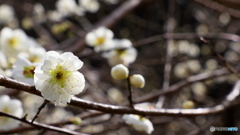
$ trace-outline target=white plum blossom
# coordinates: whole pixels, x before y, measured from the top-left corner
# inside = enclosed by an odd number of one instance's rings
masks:
[[[10,22],[14,20],[14,11],[12,7],[8,5],[4,4],[3,3],[0,7],[0,23],[1,23],[5,24]]]
[[[111,75],[115,80],[119,80],[126,79],[128,76],[129,72],[128,68],[121,64],[119,64],[117,65],[113,67],[112,67],[111,71]]]
[[[86,41],[87,45],[94,47],[94,50],[97,52],[107,50],[113,48],[113,38],[114,34],[113,33],[111,30],[104,27],[99,27],[101,28],[98,28],[90,32],[86,35]]]
[[[27,83],[31,85],[35,84],[34,83],[33,76],[34,78],[34,72],[36,66],[37,66],[36,62],[35,64],[30,62],[30,61],[24,58],[20,57],[15,61],[15,62],[13,66],[13,78],[19,81]]]
[[[75,0],[58,0],[56,3],[56,7],[58,12],[62,14],[63,16],[67,16],[71,15],[75,13],[75,8],[76,10],[77,5]]]
[[[20,52],[25,51],[28,47],[29,46],[25,43],[28,41],[28,37],[27,36],[23,30],[19,29],[12,30],[11,28],[6,27],[2,29],[0,35],[0,42],[2,51],[9,57],[11,57],[15,58]]]
[[[1,111],[8,114],[13,115],[17,117],[21,117],[23,113],[22,104],[19,100],[15,99],[10,100],[9,96],[5,95],[1,96],[0,97],[0,111]],[[18,127],[18,126],[20,122],[15,120],[11,118],[5,117],[0,117],[0,131],[5,131],[13,129],[17,127]]]
[[[118,64],[122,64],[126,66],[129,66],[129,64],[134,62],[136,60],[137,54],[137,50],[135,48],[131,47],[132,45],[131,41],[127,39],[123,39],[119,40],[117,39],[112,40],[114,41],[114,50],[112,50],[103,54],[103,57],[107,58],[108,60],[109,65],[114,66]]]
[[[0,52],[0,67],[3,68],[7,68],[9,65],[7,58],[7,57],[1,50]]]
[[[80,60],[70,52],[66,52],[62,54],[60,54],[54,51],[50,51],[45,54],[45,57],[43,63],[35,68],[34,80],[35,86],[37,90],[41,91],[41,95],[46,99],[55,103],[55,105],[59,105],[61,104],[65,105],[70,101],[73,96],[80,93],[83,89],[85,85],[85,81],[84,77],[78,70],[83,66],[83,62]]]
[[[152,124],[150,120],[144,117],[138,115],[132,114],[124,114],[122,118],[124,119],[126,124],[130,125],[136,130],[142,132],[147,132],[145,133],[150,134],[152,133],[154,129]]]
[[[49,11],[47,12],[47,16],[49,20],[54,22],[58,22],[62,20],[63,16],[62,14],[55,10],[51,11]]]
[[[100,6],[99,2],[96,0],[79,0],[80,6],[85,9],[85,10],[93,13],[97,12]]]
[[[30,46],[26,52],[22,52],[17,56],[22,57],[28,59],[30,62],[35,63],[41,63],[43,60],[43,56],[45,55],[46,51],[43,47],[39,46],[31,46],[31,48]]]

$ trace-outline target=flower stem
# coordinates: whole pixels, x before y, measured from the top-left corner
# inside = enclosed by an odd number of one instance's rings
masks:
[[[132,98],[132,91],[130,81],[130,77],[128,77],[127,80],[128,84],[128,88],[129,94],[128,98],[130,106],[130,107],[134,108],[134,104]]]
[[[37,112],[33,119],[32,119],[31,123],[33,123],[35,119],[39,116],[39,114],[43,108],[44,108],[47,103],[49,103],[49,101],[45,100],[44,100],[43,104],[39,107]]]

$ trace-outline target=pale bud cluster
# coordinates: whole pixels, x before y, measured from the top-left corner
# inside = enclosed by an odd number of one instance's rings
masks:
[[[121,64],[119,64],[117,65],[113,67],[112,66],[111,72],[111,76],[116,80],[121,80],[129,78],[130,84],[135,87],[139,88],[143,88],[145,85],[145,80],[143,76],[139,74],[136,74],[129,76],[129,72],[128,68]]]

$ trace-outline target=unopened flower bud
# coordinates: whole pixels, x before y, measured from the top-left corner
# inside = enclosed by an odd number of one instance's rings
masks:
[[[143,76],[139,74],[135,74],[130,77],[130,81],[131,85],[132,85],[138,88],[143,88],[145,85],[145,80]]]
[[[79,117],[74,117],[72,118],[71,118],[70,122],[71,120],[72,124],[77,125],[81,125],[82,121],[83,120]]]
[[[184,103],[183,101],[182,108],[185,109],[191,109],[195,108],[195,106],[194,102],[190,101],[185,101]]]
[[[114,79],[119,80],[126,79],[128,76],[129,72],[128,68],[121,64],[119,64],[117,65],[113,67],[112,67],[111,71],[111,75]]]

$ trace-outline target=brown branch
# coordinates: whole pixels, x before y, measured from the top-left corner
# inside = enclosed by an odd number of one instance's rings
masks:
[[[0,112],[0,116],[3,117],[8,117],[22,122],[38,128],[43,129],[55,131],[61,133],[63,133],[73,135],[88,135],[86,134],[85,134],[73,131],[63,128],[56,127],[40,123],[36,122],[31,123],[30,121],[26,120],[26,117],[20,118],[14,116],[3,112]],[[11,134],[10,132],[6,131],[0,131],[0,134]]]
[[[200,37],[200,40],[207,44],[210,48],[213,53],[217,56],[221,63],[222,62],[224,64],[229,71],[235,74],[239,77],[240,77],[240,73],[229,64],[220,54],[215,51],[215,49],[211,43],[207,40],[202,37]]]
[[[32,119],[31,123],[33,123],[35,119],[39,116],[39,114],[43,108],[44,108],[47,103],[49,103],[49,101],[45,100],[44,100],[43,104],[39,107],[37,112],[33,119]]]
[[[229,106],[231,101],[235,99],[237,96],[239,91],[238,90],[239,87],[234,87],[233,91],[228,95],[225,101],[221,104],[217,105],[213,107],[206,108],[190,109],[151,109],[149,110],[137,108],[138,109],[133,109],[129,107],[123,106],[119,106],[106,104],[89,101],[84,100],[76,97],[73,97],[69,105],[82,108],[96,110],[107,113],[116,114],[136,114],[140,115],[159,116],[164,116],[162,115],[169,116],[177,116],[179,117],[188,116],[205,115],[218,113],[223,111]],[[21,83],[6,77],[4,77],[0,75],[0,85],[7,87],[13,88],[31,93],[36,95],[41,96],[41,95],[34,87],[27,84]],[[183,81],[181,85],[185,85],[189,83],[186,79],[185,81]],[[193,77],[188,81],[196,80],[194,81],[199,80],[199,78],[197,79]],[[223,72],[215,72],[215,75],[223,74]],[[240,86],[240,84],[239,80],[236,86]],[[200,78],[202,77],[206,77],[206,75],[204,76],[200,76]],[[211,74],[210,72],[210,76],[214,76]]]
[[[236,35],[237,34],[223,33],[209,33],[204,35],[200,35],[196,33],[164,33],[166,34],[162,34],[154,36],[144,39],[137,41],[133,43],[133,46],[136,47],[148,44],[154,42],[166,39],[194,39],[199,39],[201,37],[209,39],[218,39],[227,40],[231,41],[240,42],[240,36]]]
[[[230,14],[232,16],[238,18],[240,18],[240,11],[238,10],[234,10],[236,9],[229,8],[216,2],[215,2],[208,0],[193,0],[196,2],[204,6],[217,11],[223,13],[221,12],[226,12]]]
[[[141,97],[136,101],[135,102],[135,103],[139,103],[149,101],[157,98],[161,95],[164,95],[171,94],[180,90],[184,87],[194,82],[200,81],[212,78],[218,76],[229,74],[230,74],[229,71],[224,68],[225,69],[218,69],[214,71],[205,73],[202,73],[197,75],[191,76],[169,87],[169,89],[163,89],[159,90],[156,92],[151,93]]]
[[[15,133],[19,133],[24,131],[33,130],[34,130],[38,127],[31,126],[27,126],[25,127],[19,127],[12,130],[10,130],[6,132],[3,132],[7,134]],[[79,117],[83,120],[89,118],[97,117],[98,116],[103,114],[105,113],[99,112],[94,112],[90,113],[84,113],[76,116]],[[49,123],[45,125],[48,125],[58,127],[62,127],[63,125],[72,124],[72,122],[69,118],[69,120],[67,120],[55,123]]]

